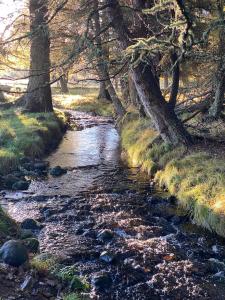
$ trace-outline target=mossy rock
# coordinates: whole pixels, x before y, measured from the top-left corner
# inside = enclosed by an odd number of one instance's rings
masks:
[[[39,241],[35,238],[28,238],[24,240],[23,239],[23,243],[27,249],[30,253],[37,253],[39,250]]]

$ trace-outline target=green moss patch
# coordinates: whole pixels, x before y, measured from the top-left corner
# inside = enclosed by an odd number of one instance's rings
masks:
[[[58,111],[51,113],[22,113],[21,111],[11,110],[7,110],[0,112],[0,172],[3,174],[8,172],[18,164],[20,158],[26,156],[33,158],[40,158],[55,146],[56,146],[62,136],[64,128],[66,122],[66,118],[64,114]]]
[[[165,143],[155,144],[151,142],[156,138],[156,133],[151,128],[150,121],[136,118],[134,120],[130,119],[122,125],[122,145],[127,154],[129,162],[134,166],[138,166],[154,177],[161,187],[166,187],[170,193],[174,195],[178,198],[179,202],[191,215],[195,223],[208,229],[216,232],[220,235],[225,236],[225,161],[222,159],[205,150],[201,150],[192,149],[188,150],[182,147],[173,148]]]

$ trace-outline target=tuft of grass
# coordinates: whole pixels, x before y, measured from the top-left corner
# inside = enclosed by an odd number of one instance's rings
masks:
[[[61,112],[57,111],[54,113],[22,113],[21,111],[9,109],[1,112],[0,113],[0,168],[2,175],[8,172],[18,164],[20,158],[26,156],[33,158],[37,158],[41,157],[58,143],[62,136],[67,117]]]
[[[147,172],[154,177],[161,187],[166,187],[170,193],[177,197],[181,206],[189,212],[196,224],[215,232],[225,237],[225,161],[215,156],[209,152],[197,150],[191,150],[187,151],[184,147],[178,147],[174,148],[164,143],[156,144],[152,143],[157,134],[150,128],[150,121],[135,117],[130,119],[122,125],[122,145],[127,154],[129,162],[134,166],[139,166],[143,170]]]

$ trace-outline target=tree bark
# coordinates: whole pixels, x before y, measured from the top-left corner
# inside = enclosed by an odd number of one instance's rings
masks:
[[[101,81],[100,84],[99,88],[99,92],[98,99],[100,100],[104,100],[110,102],[112,101],[109,93],[107,89],[106,90],[106,85],[104,81]]]
[[[173,68],[172,75],[172,83],[170,96],[169,100],[169,104],[170,108],[174,109],[176,105],[178,92],[179,91],[180,75],[180,69],[178,59],[176,52],[175,52],[171,54],[171,60]]]
[[[69,93],[68,85],[67,81],[68,83],[67,77],[68,76],[65,75],[61,76],[59,81],[60,85],[61,92],[65,94]]]
[[[216,80],[215,97],[214,101],[212,105],[209,110],[209,115],[211,118],[218,119],[221,115],[223,108],[224,101],[225,87],[225,64],[223,56],[224,56],[225,38],[225,30],[222,26],[219,30],[219,35],[218,52],[220,59],[217,72],[216,75]],[[222,1],[217,1],[218,18],[219,20],[223,20],[224,22],[224,1],[220,0]]]
[[[169,108],[168,104],[163,97],[160,89],[159,84],[154,75],[152,71],[151,66],[141,62],[135,67],[131,69],[132,78],[135,84],[140,100],[143,105],[145,109],[146,114],[151,118],[153,123],[155,127],[158,131],[165,142],[175,145],[180,144],[189,145],[191,142],[191,138],[188,132],[186,131],[181,122],[177,117],[173,109]],[[121,46],[124,50],[132,44],[132,42],[130,38],[129,31],[124,22],[123,17],[120,6],[117,0],[107,0],[108,8],[108,13],[109,19],[118,37]]]
[[[31,37],[30,62],[30,74],[29,81],[27,89],[27,93],[25,96],[25,109],[30,112],[49,112],[53,111],[52,98],[50,84],[50,42],[47,22],[48,10],[47,5],[45,0],[30,0],[29,4],[30,16],[30,28],[32,36]]]

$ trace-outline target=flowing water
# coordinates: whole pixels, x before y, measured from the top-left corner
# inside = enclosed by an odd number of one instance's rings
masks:
[[[33,218],[42,223],[43,227],[39,235],[41,252],[47,252],[61,257],[66,264],[75,266],[79,275],[86,277],[92,286],[89,297],[93,299],[132,299],[136,300],[149,299],[225,299],[225,281],[224,277],[225,267],[225,250],[224,241],[192,224],[184,213],[178,209],[173,198],[161,195],[153,190],[149,177],[141,172],[138,168],[130,168],[121,161],[121,152],[118,133],[112,121],[106,118],[95,117],[84,113],[72,112],[74,121],[80,130],[68,131],[59,147],[48,159],[51,167],[59,165],[68,169],[67,174],[57,178],[50,176],[42,180],[34,180],[26,193],[8,193],[1,201],[12,217],[20,222],[26,218]]]

